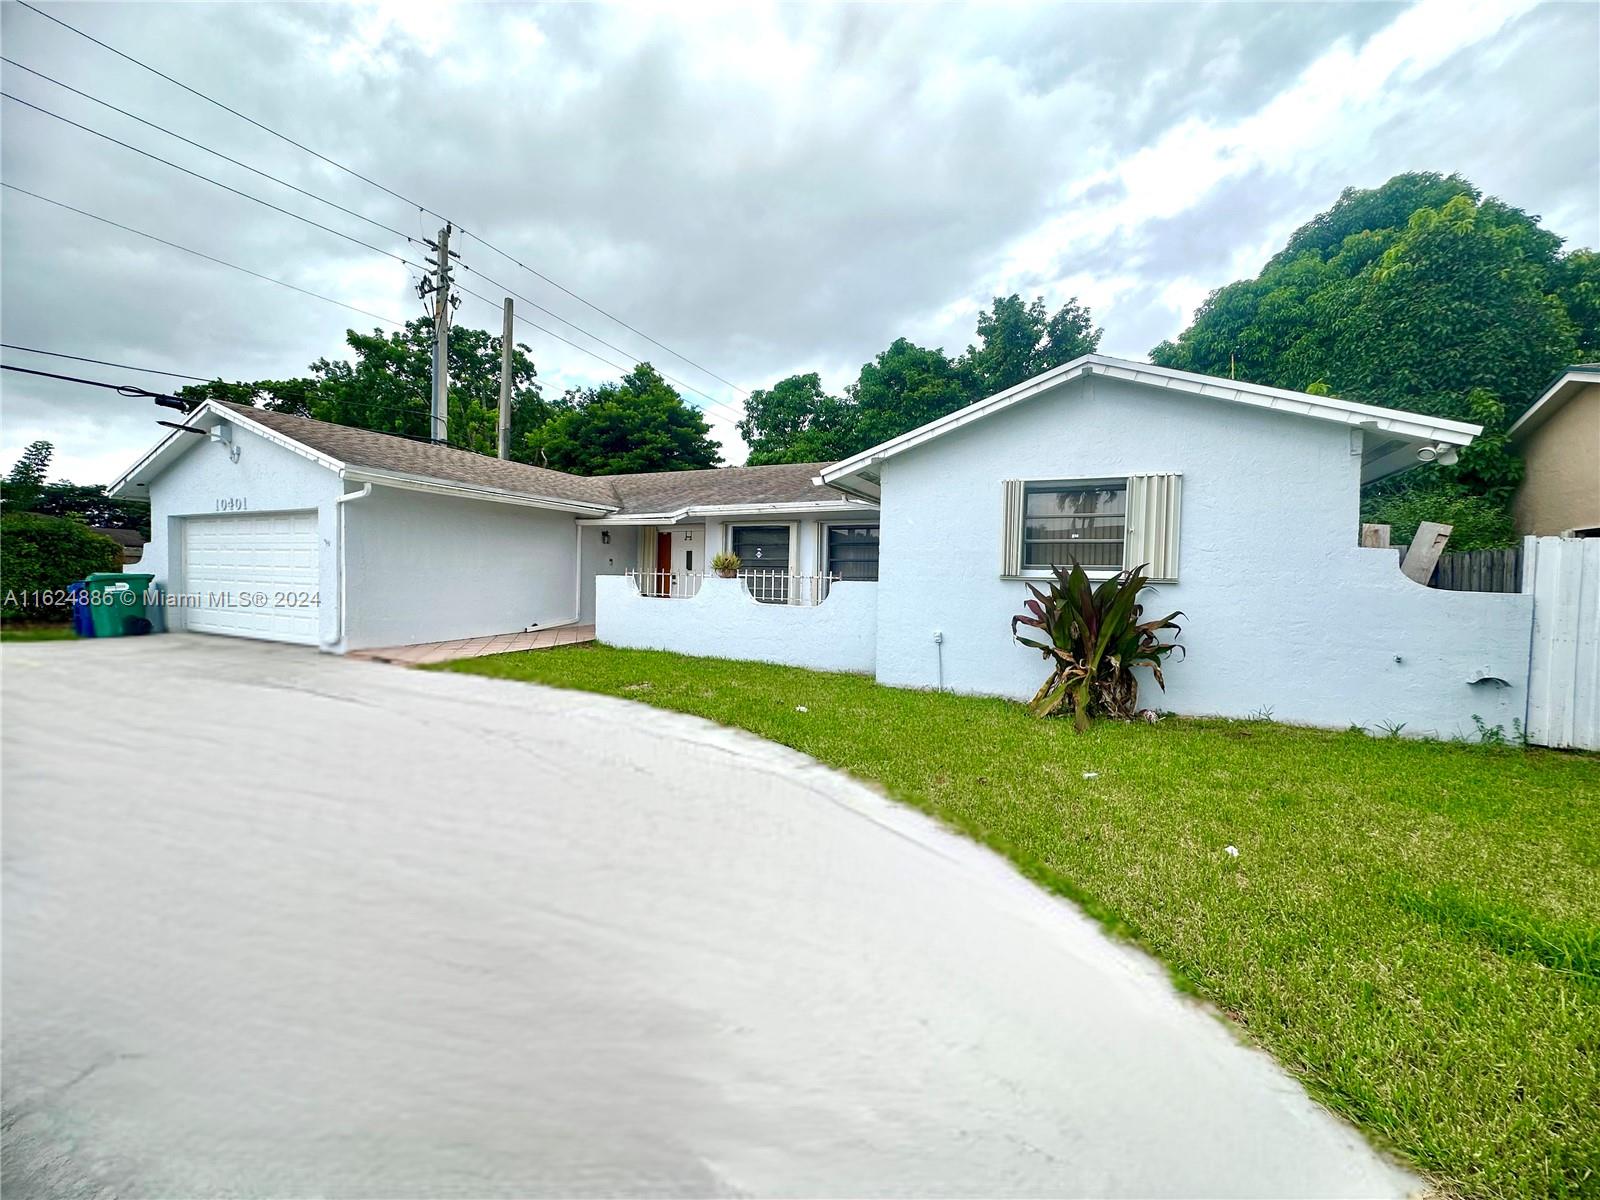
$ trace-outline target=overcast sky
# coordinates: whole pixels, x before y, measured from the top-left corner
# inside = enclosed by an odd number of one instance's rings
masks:
[[[972,338],[975,313],[997,292],[1083,299],[1106,330],[1102,351],[1137,358],[1182,328],[1210,289],[1257,271],[1290,232],[1352,185],[1371,187],[1402,170],[1454,171],[1541,218],[1570,245],[1600,246],[1600,5],[1521,3],[953,6],[453,6],[433,1],[414,5],[42,4],[51,13],[467,227],[663,343],[747,389],[810,369],[838,388],[897,335],[957,352]],[[342,355],[344,331],[372,320],[6,191],[3,202],[3,341],[228,380],[301,375],[315,357]],[[406,267],[6,101],[2,112],[3,180],[385,316],[404,319],[421,311]],[[415,236],[438,223],[9,1],[2,7],[4,55]],[[149,402],[5,373],[0,468],[36,437],[57,444],[55,477],[109,483],[161,434]],[[417,248],[6,65],[4,90],[409,258]],[[468,240],[464,262],[712,396],[708,412],[733,462],[745,453],[731,426],[740,395]],[[615,370],[522,326],[547,389],[615,377]],[[4,361],[157,388],[182,382],[6,351]],[[467,298],[457,320],[499,330],[498,309]],[[531,311],[529,316],[616,359],[572,329]]]

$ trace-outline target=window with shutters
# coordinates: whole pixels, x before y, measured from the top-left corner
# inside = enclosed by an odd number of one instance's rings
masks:
[[[1142,565],[1151,580],[1176,581],[1181,500],[1181,475],[1154,474],[1114,478],[1003,481],[1002,575],[1009,578],[1047,576],[1054,567],[1081,565],[1090,576],[1105,577]]]

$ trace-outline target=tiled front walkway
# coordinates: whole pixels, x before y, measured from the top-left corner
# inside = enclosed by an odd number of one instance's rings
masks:
[[[569,645],[592,641],[595,635],[594,625],[574,625],[531,632],[523,632],[449,641],[353,651],[348,657],[408,665],[435,663],[480,656]]]

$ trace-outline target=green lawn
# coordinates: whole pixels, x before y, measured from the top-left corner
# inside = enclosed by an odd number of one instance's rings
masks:
[[[0,641],[34,642],[39,641],[70,640],[76,636],[69,624],[20,623],[0,622]]]
[[[744,728],[863,778],[1005,854],[1037,882],[1064,895],[1165,962],[1179,985],[1209,1000],[1334,1108],[1454,1193],[1478,1196],[1600,1196],[1600,757],[1373,737],[1248,721],[1166,719],[1156,726],[1101,724],[1079,737],[1065,721],[1040,722],[1011,702],[884,688],[860,677],[589,645],[455,662],[447,669],[608,693]]]

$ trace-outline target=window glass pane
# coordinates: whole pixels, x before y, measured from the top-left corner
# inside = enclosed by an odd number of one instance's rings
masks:
[[[876,581],[878,577],[879,551],[879,528],[876,524],[855,526],[828,526],[827,549],[827,574],[844,581]]]
[[[1120,482],[1083,485],[1030,485],[1026,488],[1023,539],[1023,567],[1035,569],[1078,563],[1085,568],[1121,570],[1125,531],[1126,485]]]

